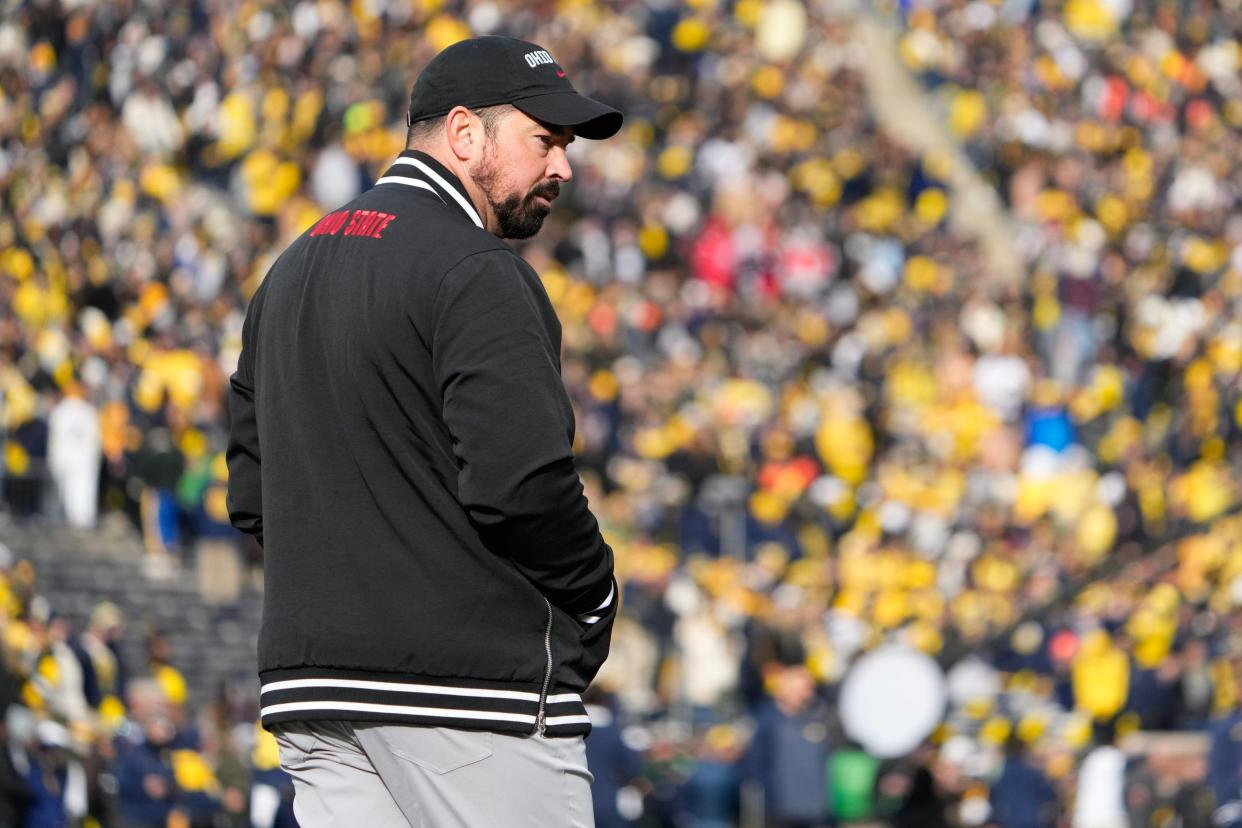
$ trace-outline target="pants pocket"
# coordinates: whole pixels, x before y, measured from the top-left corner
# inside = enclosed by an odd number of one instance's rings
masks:
[[[441,775],[484,760],[493,755],[493,734],[489,732],[417,727],[382,726],[375,729],[379,740],[392,755],[435,774]]]

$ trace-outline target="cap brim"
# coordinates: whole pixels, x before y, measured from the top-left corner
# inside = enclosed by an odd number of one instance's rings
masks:
[[[618,132],[624,122],[622,113],[604,104],[575,92],[556,92],[513,101],[512,105],[523,112],[545,123],[572,128],[576,136],[596,140],[609,138]]]

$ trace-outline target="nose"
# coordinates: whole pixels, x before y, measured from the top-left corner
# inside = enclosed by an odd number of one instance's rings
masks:
[[[548,154],[547,159],[546,177],[564,182],[572,181],[572,171],[566,149],[560,146],[554,146]]]

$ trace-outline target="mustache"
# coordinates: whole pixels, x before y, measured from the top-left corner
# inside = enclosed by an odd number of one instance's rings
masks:
[[[537,196],[545,198],[549,200],[553,200],[559,196],[560,188],[559,182],[553,181],[548,182],[537,186],[530,191],[530,196],[533,197]]]

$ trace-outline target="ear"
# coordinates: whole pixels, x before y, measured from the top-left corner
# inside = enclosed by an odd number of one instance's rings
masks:
[[[459,161],[468,161],[481,152],[482,132],[481,125],[476,125],[474,117],[470,110],[463,106],[456,106],[445,117],[446,138],[453,153]]]

